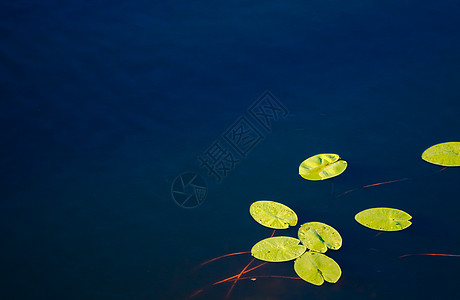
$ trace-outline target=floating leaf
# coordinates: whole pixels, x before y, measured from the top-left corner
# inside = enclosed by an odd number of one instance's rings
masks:
[[[295,212],[291,209],[285,205],[272,201],[257,201],[252,203],[250,207],[250,213],[253,218],[259,223],[264,226],[274,229],[285,229],[290,226],[294,226],[297,224],[298,218]]]
[[[338,232],[332,227],[326,224],[318,222],[310,222],[302,225],[299,229],[298,234],[299,238],[304,245],[309,249],[313,251],[324,253],[327,251],[327,248],[331,249],[336,250],[340,248],[342,244],[342,238]]]
[[[342,273],[340,267],[334,260],[323,254],[315,252],[308,251],[294,261],[294,269],[297,274],[304,280],[315,285],[322,285],[326,281],[332,283],[334,283],[338,281]]]
[[[292,260],[300,256],[306,251],[306,247],[304,245],[300,244],[300,240],[291,237],[283,236],[277,237],[271,237],[260,241],[253,246],[251,250],[251,254],[256,258],[264,261],[273,262],[282,262]]]
[[[460,166],[460,142],[445,142],[447,143],[442,143],[434,145],[425,150],[422,155],[422,159],[430,163],[443,166],[450,166],[448,167],[456,166]]]
[[[340,159],[339,155],[335,154],[318,154],[307,159],[302,162],[299,167],[299,173],[304,179],[311,180],[322,180],[334,177],[339,175],[344,172],[347,166],[347,162]]]
[[[360,212],[355,216],[355,220],[362,225],[368,227],[372,229],[383,231],[397,231],[402,230],[408,227],[412,224],[409,220],[412,218],[409,214],[403,211],[397,209],[381,207],[376,208],[371,208]]]

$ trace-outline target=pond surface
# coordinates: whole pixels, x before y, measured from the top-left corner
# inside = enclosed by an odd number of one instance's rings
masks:
[[[460,258],[441,256],[400,256],[419,253],[460,254],[458,189],[460,168],[443,168],[426,163],[420,156],[425,149],[437,143],[460,140],[460,26],[458,1],[399,1],[393,4],[362,1],[224,1],[195,3],[183,1],[35,1],[3,1],[0,5],[1,189],[0,216],[2,271],[1,299],[188,299],[224,299],[232,283],[211,284],[239,273],[252,260],[249,253],[222,258],[197,269],[201,262],[229,253],[247,251],[257,242],[273,233],[257,223],[249,216],[249,205],[256,200],[272,200],[286,204],[299,215],[299,224],[317,220],[338,229],[344,241],[341,250],[327,252],[343,269],[339,282],[316,287],[303,281],[269,276],[295,276],[292,262],[268,264],[247,274],[234,287],[229,299],[454,299],[458,294]],[[401,232],[380,233],[359,225],[353,218],[360,210],[381,206],[398,208],[412,214],[414,224]],[[338,177],[320,182],[307,181],[298,176],[298,166],[304,159],[319,153],[336,153],[349,163],[346,171]],[[298,227],[275,233],[296,237]],[[396,182],[363,188],[368,185],[395,180]]]

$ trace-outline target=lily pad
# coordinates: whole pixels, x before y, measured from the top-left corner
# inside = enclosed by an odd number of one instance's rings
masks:
[[[250,213],[253,218],[260,224],[267,227],[274,229],[286,229],[290,226],[294,226],[297,224],[298,218],[295,212],[291,209],[285,205],[277,202],[271,201],[257,201],[252,203],[250,207]]]
[[[251,250],[251,254],[256,258],[264,261],[271,262],[283,262],[292,260],[298,257],[303,254],[306,250],[305,246],[301,244],[300,240],[291,237],[283,236],[277,237],[271,237],[260,241],[253,246]]]
[[[322,285],[326,281],[332,283],[337,282],[341,276],[342,272],[340,267],[334,260],[323,254],[315,252],[308,251],[294,261],[294,269],[298,276],[304,280],[315,285]]]
[[[328,179],[339,175],[344,172],[347,167],[347,162],[343,160],[340,160],[340,156],[336,154],[318,154],[307,159],[302,162],[299,167],[299,175],[305,179],[314,181]]]
[[[460,142],[446,142],[431,146],[422,153],[422,159],[428,162],[436,165],[452,167],[455,166],[460,166]]]
[[[397,231],[402,230],[408,227],[412,224],[409,220],[412,218],[409,214],[401,210],[391,208],[381,207],[376,208],[371,208],[360,212],[355,216],[355,220],[362,225],[375,230],[386,231]]]
[[[304,245],[309,249],[313,251],[324,253],[329,249],[337,250],[341,247],[342,243],[342,238],[336,229],[326,224],[318,222],[310,222],[302,225],[299,229],[298,234],[299,238]]]

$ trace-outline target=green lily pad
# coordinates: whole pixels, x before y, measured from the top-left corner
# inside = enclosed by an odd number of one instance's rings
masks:
[[[430,163],[438,165],[451,167],[456,166],[460,166],[460,142],[445,142],[447,143],[442,143],[434,145],[425,150],[422,154],[422,159]]]
[[[267,227],[274,229],[285,229],[290,226],[294,226],[297,224],[298,218],[295,212],[284,204],[279,203],[272,201],[257,201],[252,203],[250,207],[250,213],[253,218],[260,224]]]
[[[347,162],[340,159],[339,155],[335,154],[318,154],[307,159],[302,162],[299,167],[299,175],[305,179],[314,181],[328,179],[339,175],[344,172],[347,167]]]
[[[401,210],[391,208],[381,207],[376,208],[371,208],[360,212],[355,216],[355,220],[362,225],[375,230],[386,231],[397,231],[402,230],[408,227],[412,224],[409,220],[412,218],[409,214]]]
[[[251,254],[256,258],[264,261],[271,262],[283,262],[292,260],[298,257],[303,254],[306,250],[305,246],[301,244],[300,240],[291,237],[283,236],[277,237],[271,237],[260,241],[253,246],[251,250]]]
[[[326,281],[332,283],[337,282],[341,276],[342,272],[340,267],[334,260],[323,254],[315,252],[308,251],[294,261],[294,269],[298,276],[304,280],[315,285],[322,285]]]
[[[342,244],[342,238],[336,229],[326,224],[318,222],[310,222],[302,225],[299,229],[298,234],[299,238],[304,245],[309,249],[313,251],[324,253],[326,252],[328,248],[331,249],[336,250],[340,248]]]

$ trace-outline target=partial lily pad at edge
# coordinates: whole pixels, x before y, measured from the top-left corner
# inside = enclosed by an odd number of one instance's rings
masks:
[[[334,177],[339,175],[344,172],[347,167],[347,162],[343,160],[340,160],[340,156],[336,154],[319,154],[311,157],[305,160],[300,164],[299,169],[299,175],[305,179],[315,181],[322,180]]]
[[[397,231],[402,230],[408,227],[412,224],[409,220],[412,218],[409,214],[401,210],[392,208],[381,207],[377,207],[364,210],[355,215],[355,220],[359,223],[364,226],[375,230],[386,231]]]
[[[301,225],[298,231],[298,236],[302,243],[309,249],[313,251],[324,253],[326,252],[328,248],[334,250],[338,250],[342,245],[342,238],[337,230],[330,226],[326,224],[319,222],[311,222]]]
[[[297,224],[298,218],[295,212],[290,208],[283,204],[277,202],[271,201],[261,200],[263,201],[257,201],[251,204],[250,209],[250,213],[254,220],[263,226],[268,227],[274,229],[286,229]]]
[[[294,261],[294,269],[298,276],[304,280],[315,285],[322,285],[326,281],[331,283],[335,283],[340,279],[342,272],[340,266],[332,259],[325,255],[317,252],[308,251]]]
[[[271,237],[260,241],[253,246],[251,250],[251,255],[258,259],[269,262],[283,262],[292,260],[302,255],[306,251],[306,247],[301,244],[300,240],[291,237],[283,236],[279,236],[277,237]]]
[[[449,167],[460,166],[460,142],[446,142],[431,146],[422,153],[422,159],[428,162],[436,165],[445,166]]]

